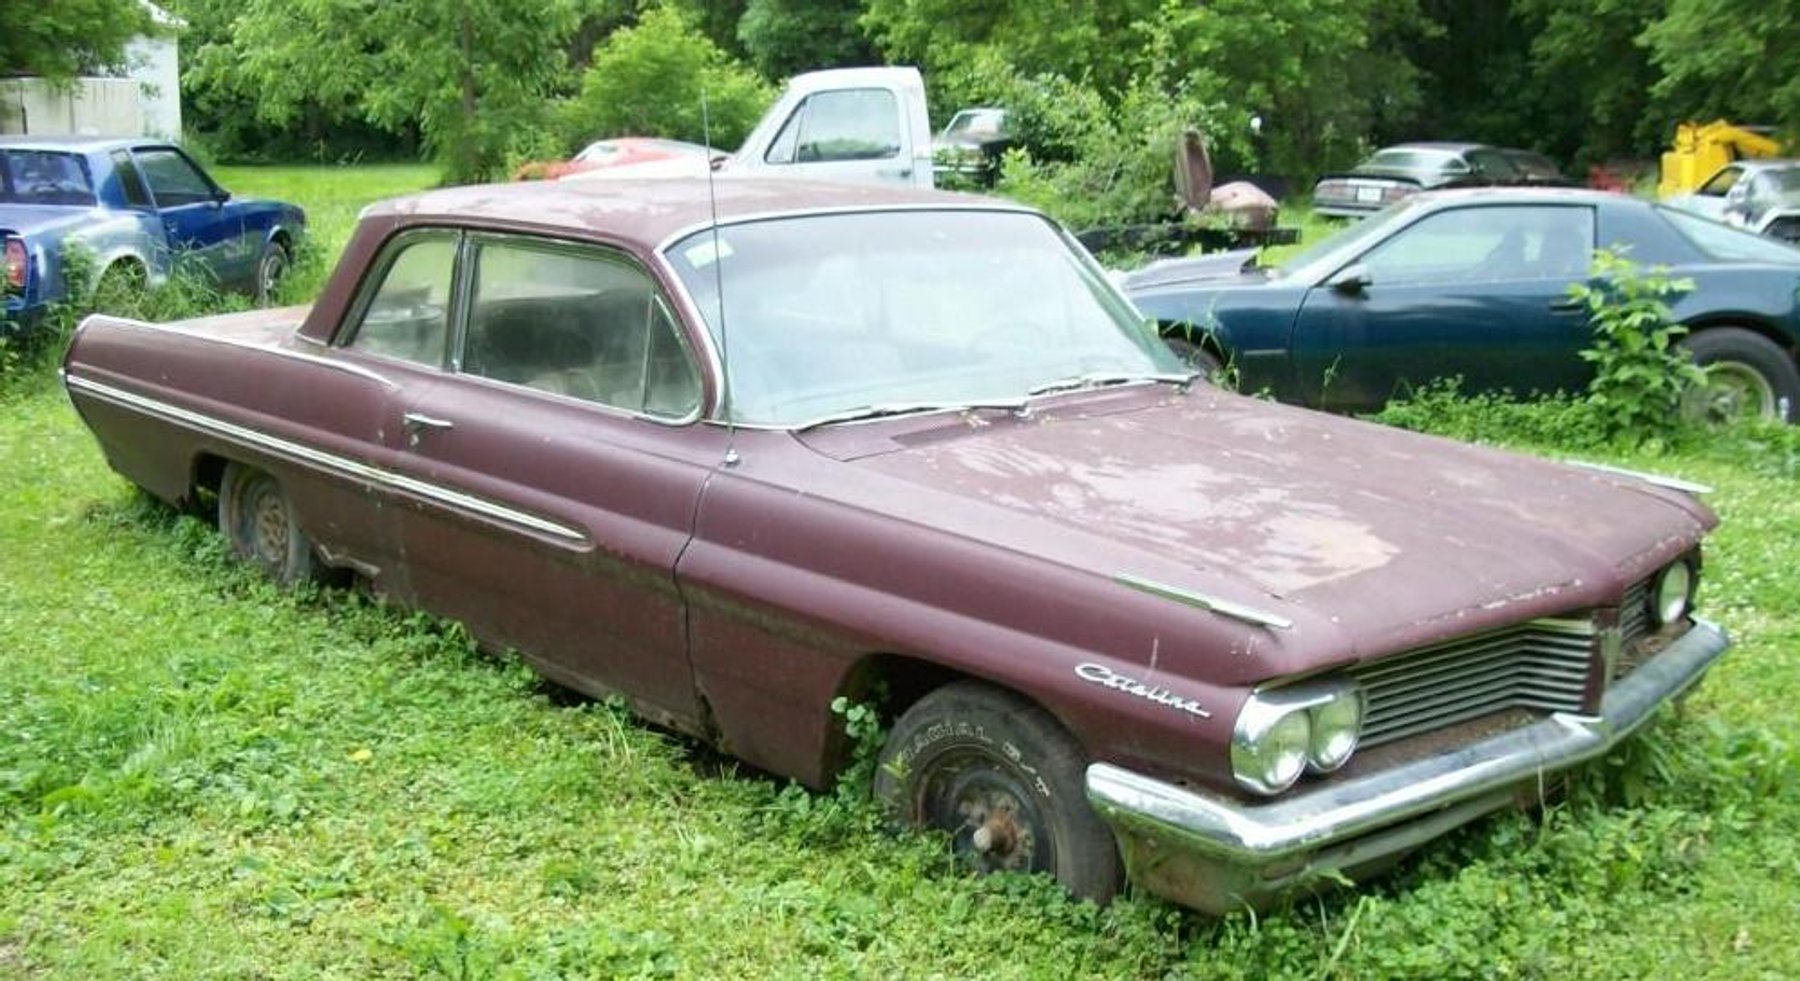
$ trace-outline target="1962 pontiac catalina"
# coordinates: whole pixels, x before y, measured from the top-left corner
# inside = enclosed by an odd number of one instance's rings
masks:
[[[549,677],[587,693],[622,693],[644,716],[815,787],[829,781],[850,752],[832,701],[877,702],[891,723],[874,790],[900,820],[944,829],[972,868],[1049,871],[1076,894],[1105,899],[1124,881],[1210,912],[1266,902],[1330,872],[1367,873],[1454,827],[1542,792],[1557,774],[1605,752],[1704,674],[1728,640],[1692,610],[1710,512],[1680,482],[1540,461],[1223,393],[1187,373],[1063,231],[1038,213],[998,201],[900,189],[721,180],[716,187],[682,181],[518,185],[440,190],[370,208],[316,305],[155,325],[95,316],[80,328],[64,365],[67,390],[116,471],[169,502],[215,507],[233,551],[283,582],[348,569],[391,598],[460,620],[489,647],[516,650]]]

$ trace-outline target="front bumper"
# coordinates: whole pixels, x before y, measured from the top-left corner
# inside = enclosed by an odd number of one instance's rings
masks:
[[[1636,730],[1663,704],[1693,685],[1730,646],[1723,628],[1698,620],[1691,630],[1607,690],[1598,716],[1556,713],[1525,727],[1392,768],[1290,794],[1268,804],[1252,804],[1175,786],[1110,764],[1094,763],[1087,770],[1087,797],[1118,837],[1132,881],[1158,895],[1218,915],[1243,906],[1255,907],[1326,875],[1372,869],[1483,814],[1529,799],[1545,785],[1546,777],[1602,755]]]

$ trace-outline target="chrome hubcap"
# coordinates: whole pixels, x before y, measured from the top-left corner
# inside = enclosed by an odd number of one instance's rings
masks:
[[[1751,366],[1735,361],[1719,361],[1707,366],[1707,380],[1689,395],[1686,407],[1689,415],[1704,422],[1717,423],[1747,418],[1772,420],[1778,418],[1778,405],[1773,387],[1763,375]]]
[[[290,531],[289,517],[285,505],[273,488],[264,485],[258,488],[252,503],[251,524],[251,535],[253,546],[259,558],[271,563],[278,563],[285,560]]]

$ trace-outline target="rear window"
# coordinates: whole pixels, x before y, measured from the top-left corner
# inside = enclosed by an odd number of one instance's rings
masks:
[[[1778,263],[1789,265],[1800,264],[1800,250],[1783,242],[1737,229],[1715,221],[1672,209],[1658,206],[1656,211],[1686,239],[1703,253],[1715,259]]]
[[[0,201],[16,204],[92,206],[97,203],[84,160],[78,155],[55,151],[33,150],[8,150],[0,153]]]
[[[1415,172],[1434,171],[1455,160],[1455,155],[1444,151],[1387,149],[1379,151],[1358,165],[1358,170],[1363,168]]]

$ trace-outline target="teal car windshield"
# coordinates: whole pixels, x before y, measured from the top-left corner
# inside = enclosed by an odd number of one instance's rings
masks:
[[[1316,263],[1343,254],[1353,254],[1361,249],[1362,243],[1378,241],[1385,235],[1388,228],[1402,222],[1415,206],[1417,201],[1409,199],[1375,213],[1333,233],[1316,243],[1286,258],[1269,270],[1274,278],[1284,278],[1299,272]]]
[[[664,251],[706,322],[727,377],[726,416],[739,424],[786,428],[832,421],[937,409],[1020,405],[1034,394],[1142,379],[1183,380],[1188,371],[1053,224],[1035,214],[984,210],[934,210],[809,215],[735,224],[693,233]]]

